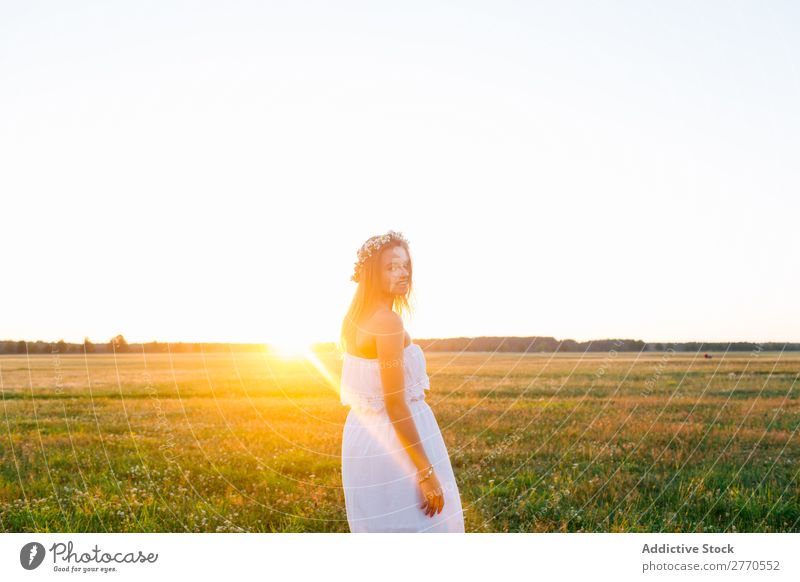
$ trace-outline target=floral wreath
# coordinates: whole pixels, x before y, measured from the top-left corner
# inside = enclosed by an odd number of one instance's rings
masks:
[[[350,279],[359,283],[362,267],[367,260],[374,254],[379,251],[388,243],[394,241],[401,241],[408,245],[408,241],[403,236],[400,232],[389,230],[386,234],[374,236],[366,241],[359,250],[357,254],[358,260],[354,265],[354,272]]]

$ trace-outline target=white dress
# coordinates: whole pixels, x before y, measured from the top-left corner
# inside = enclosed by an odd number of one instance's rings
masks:
[[[424,448],[444,491],[444,508],[431,518],[421,508],[424,501],[417,478],[417,470],[399,439],[385,409],[382,385],[378,360],[344,354],[341,377],[340,398],[342,404],[350,407],[343,430],[342,449],[342,476],[348,522],[351,532],[446,532],[461,533],[465,531],[461,500],[446,446],[432,410],[425,401],[425,391],[430,389],[424,354],[420,346],[412,343],[404,349],[405,396]]]

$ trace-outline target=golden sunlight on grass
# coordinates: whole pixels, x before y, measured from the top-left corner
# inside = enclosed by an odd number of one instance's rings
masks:
[[[333,374],[326,364],[321,361],[313,349],[313,345],[308,343],[291,341],[285,342],[266,344],[269,353],[283,360],[287,363],[300,363],[307,364],[317,372],[324,380],[326,384],[334,393],[338,395],[340,378],[338,374]]]
[[[294,340],[289,340],[267,344],[268,352],[281,358],[288,360],[296,360],[307,359],[313,354],[310,343]]]
[[[798,356],[794,354],[724,355],[710,360],[682,353],[621,354],[500,354],[428,351],[426,357],[432,388],[428,398],[440,423],[462,494],[467,532],[798,532],[800,527]],[[343,362],[334,351],[318,350],[305,359],[283,359],[258,352],[78,354],[60,354],[55,370],[52,356],[5,355],[0,361],[0,532],[348,532],[341,476],[342,430],[350,410],[341,404],[337,390]]]

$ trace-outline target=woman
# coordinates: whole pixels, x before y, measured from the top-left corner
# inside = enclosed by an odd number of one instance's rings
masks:
[[[342,404],[350,406],[343,432],[342,453],[342,476],[348,521],[351,532],[465,532],[460,496],[446,447],[433,412],[425,400],[425,391],[430,389],[424,354],[405,331],[399,312],[408,309],[412,283],[412,268],[407,242],[399,232],[391,231],[366,241],[359,251],[352,280],[359,284],[342,326],[341,339],[343,358],[340,395]]]

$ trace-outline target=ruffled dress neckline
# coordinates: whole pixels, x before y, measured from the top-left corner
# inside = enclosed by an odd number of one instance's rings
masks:
[[[344,352],[340,388],[340,401],[342,405],[347,406],[356,411],[378,413],[385,411],[385,404],[379,359],[364,358]],[[425,391],[430,389],[430,382],[427,373],[424,353],[419,345],[412,342],[403,349],[404,394],[407,403],[423,401],[425,397]]]
[[[343,357],[368,362],[379,362],[379,358],[365,358],[351,354],[345,351]],[[409,345],[404,347],[403,352],[405,356],[406,349],[407,350],[413,347],[421,348],[416,343],[411,342]]]

